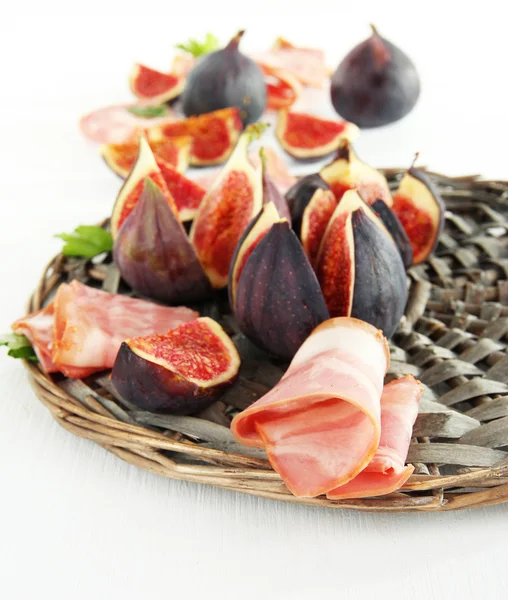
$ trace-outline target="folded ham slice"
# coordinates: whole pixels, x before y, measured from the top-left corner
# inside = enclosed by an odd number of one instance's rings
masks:
[[[250,407],[234,418],[231,427],[236,439],[248,446],[265,447],[271,464],[295,496],[312,497],[325,493],[349,482],[369,464],[378,449],[380,437],[380,401],[384,376],[389,364],[389,353],[386,341],[381,332],[368,324],[353,318],[337,318],[326,321],[316,328],[297,353],[279,384]]]
[[[412,465],[404,466],[411,438],[413,426],[417,416],[419,403],[422,392],[422,386],[411,374],[385,385],[381,398],[381,435],[379,447],[372,460],[363,471],[348,483],[327,493],[329,499],[363,498],[388,494],[399,489],[409,479],[414,469]]]
[[[54,306],[51,302],[47,307],[38,311],[32,313],[16,321],[12,325],[13,331],[19,334],[25,335],[30,342],[44,371],[50,373],[60,370],[53,362],[51,356],[52,331],[54,319]]]

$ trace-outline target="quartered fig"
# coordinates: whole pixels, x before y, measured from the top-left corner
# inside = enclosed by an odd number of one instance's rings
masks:
[[[204,197],[194,220],[190,233],[190,238],[202,265],[215,289],[227,286],[229,269],[235,248],[242,234],[250,222],[262,207],[262,189],[260,172],[253,167],[248,158],[248,147],[251,141],[261,133],[265,126],[255,124],[248,127],[241,137],[232,155]]]
[[[383,174],[360,160],[354,151],[352,146],[346,138],[340,141],[335,160],[321,170],[320,174],[339,200],[347,190],[356,189],[362,198],[367,204],[371,204],[377,199],[382,199],[388,206],[392,206],[392,199],[388,184]]]
[[[352,50],[342,61],[332,77],[331,90],[331,101],[338,114],[362,128],[377,127],[397,121],[406,115],[414,108],[420,93],[420,83],[418,74],[414,65],[407,55],[389,41],[381,37],[373,26],[371,36]]]
[[[337,150],[341,139],[355,140],[360,132],[354,124],[344,121],[333,121],[319,118],[308,114],[291,112],[284,109],[279,111],[276,129],[276,137],[285,151],[296,159],[319,159]]]
[[[397,246],[406,269],[411,266],[413,259],[413,252],[411,244],[402,224],[392,209],[388,207],[384,201],[380,199],[374,201],[371,205],[371,207],[383,223],[389,232]]]
[[[200,59],[188,75],[187,82],[182,97],[182,104],[183,112],[188,116],[199,115],[223,108],[236,107],[240,108],[240,116],[244,124],[252,123],[258,120],[266,106],[266,87],[262,70],[252,59],[239,52],[239,44],[244,32],[240,31],[229,43],[225,48],[207,55]]]
[[[113,251],[114,260],[123,278],[138,294],[172,304],[200,301],[210,296],[211,286],[200,264],[196,254],[177,215],[175,208],[171,206],[163,192],[152,179],[146,177],[143,191],[138,201],[116,235]]]
[[[135,64],[129,78],[130,87],[134,95],[145,102],[156,105],[171,101],[182,93],[185,83],[185,78],[171,73],[163,73],[140,64]]]
[[[266,155],[263,148],[260,151],[262,174],[262,184],[263,204],[273,203],[279,213],[280,217],[285,218],[291,223],[291,216],[286,198],[282,195],[269,173]]]
[[[287,201],[291,215],[292,221],[292,226],[297,235],[300,235],[302,219],[305,210],[317,189],[329,190],[330,188],[318,172],[301,178],[286,192],[285,197]]]
[[[190,117],[184,120],[168,123],[161,127],[150,129],[149,133],[150,139],[164,138],[177,139],[188,136],[192,140],[190,148],[189,161],[192,166],[207,166],[221,164],[228,159],[236,144],[243,128],[238,108],[234,107],[220,110],[194,117]]]
[[[198,183],[188,178],[170,165],[161,159],[156,160],[156,161],[167,188],[170,194],[173,198],[179,215],[180,221],[189,221],[193,219],[206,192],[205,188]]]
[[[393,197],[393,210],[402,224],[409,239],[413,250],[413,263],[418,264],[426,260],[436,247],[444,222],[445,206],[438,191],[424,172],[415,168],[411,167],[403,177],[398,188]]]
[[[279,212],[273,202],[269,202],[264,205],[262,209],[255,219],[253,219],[242,235],[238,243],[233,257],[231,263],[228,282],[229,296],[231,308],[234,310],[236,303],[236,294],[238,282],[246,262],[257,245],[270,229],[273,224],[281,220]]]
[[[312,197],[303,214],[300,237],[302,245],[311,265],[315,267],[322,239],[326,230],[328,224],[337,206],[338,202],[335,196],[331,190],[317,189]]]
[[[113,384],[121,396],[142,410],[181,414],[192,414],[205,408],[214,402],[219,394],[236,379],[240,365],[240,358],[233,343],[218,323],[207,317],[203,317],[179,326],[164,334],[156,334],[143,337],[129,339],[122,343],[113,368],[112,377]]]
[[[314,328],[329,317],[327,308],[315,274],[303,251],[301,244],[287,221],[281,220],[273,225],[256,246],[247,260],[240,275],[236,292],[235,315],[240,330],[257,345],[269,353],[282,359],[290,360]]]
[[[405,270],[398,250],[392,238],[380,220],[371,209],[360,197],[356,191],[351,190],[345,193],[334,212],[323,237],[317,261],[316,271],[331,317],[351,316],[367,322],[382,330],[388,338],[392,335],[403,313],[407,299],[407,292]]]
[[[290,71],[283,69],[272,68],[266,65],[260,65],[265,75],[265,80],[267,91],[267,109],[276,110],[289,107],[294,104],[301,94],[303,90],[301,85],[297,78],[292,75]]]

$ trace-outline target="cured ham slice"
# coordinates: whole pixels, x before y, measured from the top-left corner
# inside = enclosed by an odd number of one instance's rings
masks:
[[[319,325],[300,348],[279,384],[251,406],[233,419],[231,429],[237,440],[246,445],[265,448],[272,466],[281,476],[294,496],[312,497],[325,493],[354,479],[371,461],[379,446],[381,425],[380,402],[384,376],[389,364],[388,346],[381,332],[368,324],[353,318],[334,318]]]
[[[418,413],[418,407],[422,391],[420,384],[413,376],[409,375],[385,385],[381,399],[381,435],[379,447],[374,457],[367,467],[350,482],[327,493],[328,499],[339,499],[369,497],[388,494],[397,490],[409,479],[414,469],[412,465],[404,466],[411,438],[412,429]]]
[[[71,284],[61,284],[54,300],[54,323],[52,343],[52,360],[57,366],[64,365],[83,368],[105,369],[113,366],[120,344],[127,338],[143,336],[159,332],[165,332],[181,324],[194,320],[199,316],[197,312],[184,307],[170,307],[162,306],[146,301],[109,293],[89,287],[74,280]]]

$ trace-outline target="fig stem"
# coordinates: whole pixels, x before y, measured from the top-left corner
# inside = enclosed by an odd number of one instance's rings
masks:
[[[259,150],[259,154],[261,161],[262,169],[264,173],[266,170],[266,164],[267,160],[265,150],[264,152],[264,147],[261,147]]]
[[[415,152],[415,154],[412,162],[410,167],[411,169],[414,168],[415,164],[419,157],[419,152]]]
[[[229,49],[237,49],[239,45],[240,41],[245,33],[245,30],[240,30],[231,40],[228,44],[227,47]]]
[[[373,35],[379,36],[378,30],[374,24],[370,23],[369,25],[370,25]]]

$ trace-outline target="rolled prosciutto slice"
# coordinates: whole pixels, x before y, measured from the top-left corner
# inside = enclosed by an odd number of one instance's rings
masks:
[[[329,499],[363,498],[388,494],[401,488],[414,471],[414,467],[405,463],[411,438],[413,426],[417,416],[419,403],[422,392],[422,386],[411,374],[385,385],[381,398],[381,435],[379,447],[372,460],[362,472],[346,484],[326,493]]]
[[[319,325],[300,348],[279,384],[255,403],[233,419],[231,427],[235,438],[246,445],[265,448],[272,466],[281,476],[294,496],[311,497],[323,494],[352,480],[370,463],[378,448],[380,437],[380,401],[385,373],[389,365],[388,345],[381,332],[365,322],[352,318],[334,318]]]

